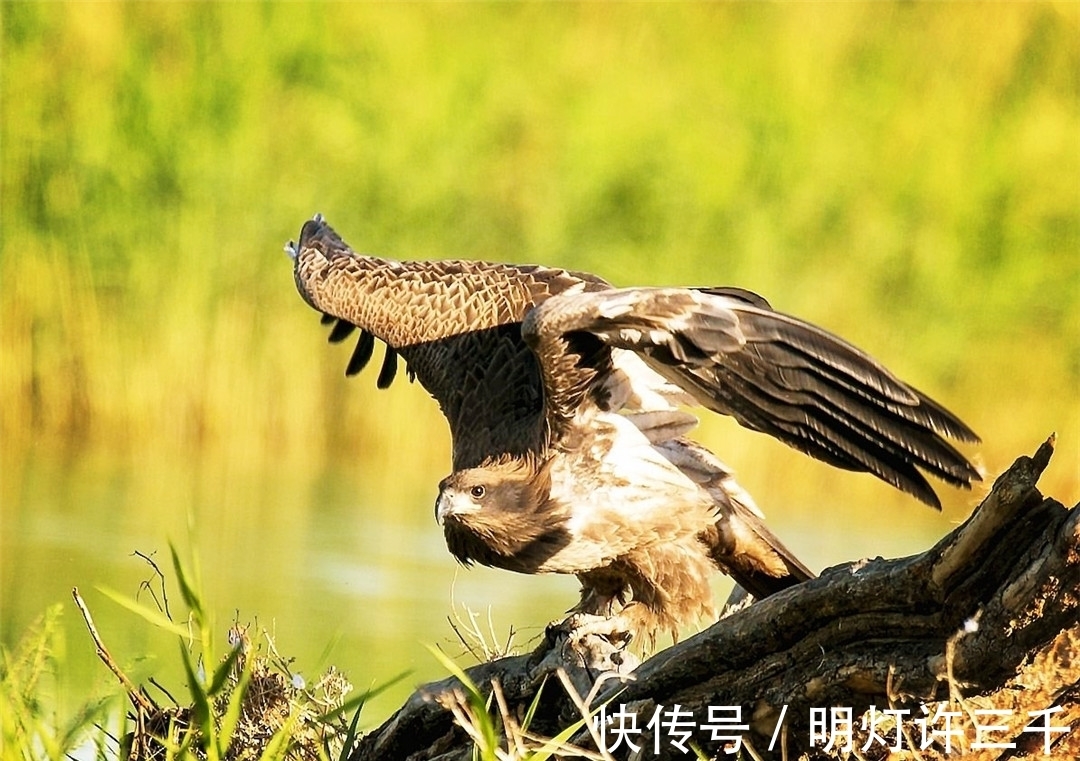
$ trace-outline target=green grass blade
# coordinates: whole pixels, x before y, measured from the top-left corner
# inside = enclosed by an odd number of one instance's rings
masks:
[[[358,713],[366,702],[402,680],[412,672],[404,671],[381,685],[370,689],[365,692],[346,701],[340,706],[319,716],[317,720],[324,723],[330,721],[338,716],[356,708]]]
[[[462,684],[468,694],[478,700],[481,706],[485,706],[486,702],[483,697],[478,688],[464,670],[442,652],[436,648],[429,645],[424,645],[429,651],[451,675],[458,679]]]
[[[204,686],[199,679],[191,661],[191,655],[181,643],[180,649],[182,662],[188,682],[193,704],[192,709],[195,722],[201,730],[208,755],[214,753],[216,757],[215,727],[212,712],[212,702]]]
[[[128,597],[105,587],[96,587],[97,590],[121,606],[135,613],[153,625],[157,627],[186,639],[190,637],[191,632],[186,628],[174,622],[160,612],[142,605]]]
[[[281,761],[287,758],[291,745],[291,739],[297,719],[295,713],[289,716],[286,721],[274,734],[259,757],[259,761]]]
[[[174,545],[170,542],[170,552],[180,591],[185,603],[191,611],[200,625],[207,620],[201,599],[189,581]]]
[[[587,719],[583,718],[576,721],[548,740],[537,750],[532,753],[528,756],[528,761],[546,761],[554,755],[563,752],[571,737],[579,731],[584,726]]]
[[[238,643],[230,652],[224,661],[218,666],[213,675],[207,693],[212,696],[217,695],[223,688],[230,675],[235,664],[242,653],[242,644]],[[245,671],[248,670],[245,663]]]
[[[547,675],[545,675],[539,686],[535,695],[528,708],[521,724],[521,730],[527,731],[534,717],[539,705],[541,699],[542,693],[547,681]]]
[[[218,734],[222,755],[224,756],[232,743],[232,739],[243,712],[243,702],[251,677],[250,660],[245,665],[238,682],[231,694],[225,711],[220,718],[220,727]],[[282,732],[284,727],[277,731]]]
[[[357,729],[363,706],[362,702],[359,707],[355,710],[349,723],[337,756],[337,761],[346,761],[349,757],[356,742],[358,734]],[[330,749],[328,740],[324,738],[324,742],[323,749],[325,757],[329,758],[330,754]]]
[[[496,721],[489,711],[489,705],[476,685],[464,671],[443,653],[434,647],[426,646],[436,659],[461,683],[465,690],[470,705],[476,718],[477,726],[482,739],[479,750],[484,759],[495,759],[495,750],[498,746],[498,735],[496,727]]]

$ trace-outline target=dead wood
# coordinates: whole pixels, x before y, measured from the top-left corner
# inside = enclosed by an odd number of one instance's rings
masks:
[[[1007,758],[1049,750],[1054,758],[1080,758],[1080,512],[1041,495],[1035,484],[1054,452],[1052,437],[1031,457],[1019,457],[966,521],[923,554],[901,559],[863,561],[829,568],[818,578],[758,602],[727,617],[701,633],[646,660],[624,679],[602,679],[590,705],[620,720],[605,726],[604,745],[621,744],[602,758],[693,758],[679,748],[695,744],[705,757],[734,758],[735,736],[745,751],[763,758],[847,758],[849,744],[864,758]],[[561,668],[581,695],[587,694],[603,672],[631,670],[625,651],[594,634],[572,642],[566,633],[552,631],[534,652],[468,668],[467,675],[486,692],[497,681],[508,714],[519,722],[545,679]],[[420,688],[387,722],[361,739],[350,759],[469,759],[473,744],[438,697],[461,685],[452,678]],[[580,711],[555,679],[545,688],[528,731],[549,738],[580,717]],[[581,729],[572,743],[596,750],[596,734]],[[743,730],[722,726],[714,718],[747,725]],[[625,740],[641,748],[635,755]]]

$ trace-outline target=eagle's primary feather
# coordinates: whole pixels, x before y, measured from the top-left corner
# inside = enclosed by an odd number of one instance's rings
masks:
[[[451,427],[454,472],[441,482],[436,510],[450,550],[458,559],[522,572],[575,574],[582,582],[581,612],[622,616],[650,633],[712,614],[709,572],[718,567],[759,598],[813,576],[764,525],[752,501],[717,458],[685,435],[697,422],[683,407],[702,405],[837,467],[871,473],[937,508],[939,503],[923,472],[964,488],[981,476],[945,438],[977,442],[975,434],[951,412],[900,380],[863,352],[818,327],[774,310],[762,297],[738,288],[615,288],[596,276],[561,269],[460,260],[404,262],[357,254],[318,216],[303,225],[298,243],[289,246],[297,289],[332,324],[331,341],[361,332],[346,373],[355,374],[370,361],[376,337],[388,346],[378,385],[389,386],[401,356],[409,373],[436,398]]]

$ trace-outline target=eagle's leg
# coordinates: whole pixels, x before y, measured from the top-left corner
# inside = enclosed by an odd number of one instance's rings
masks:
[[[561,632],[572,638],[599,637],[624,650],[636,636],[644,652],[652,651],[659,631],[671,631],[673,638],[677,638],[677,630],[671,616],[665,616],[658,592],[650,581],[636,577],[628,577],[627,569],[613,565],[578,575],[581,585],[581,599],[565,620],[553,622],[548,628],[549,638]]]
[[[582,583],[581,599],[565,619],[552,622],[547,629],[549,639],[554,640],[562,633],[573,641],[581,641],[590,636],[598,636],[619,649],[625,648],[633,637],[633,630],[617,611],[625,608],[626,590],[621,579],[599,572],[578,576]]]
[[[600,617],[612,617],[616,612],[617,608],[623,608],[626,598],[625,591],[621,586],[603,591],[598,587],[583,582],[580,601],[570,612]]]

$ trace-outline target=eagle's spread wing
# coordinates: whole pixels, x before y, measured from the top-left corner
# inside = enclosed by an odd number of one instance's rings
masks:
[[[544,405],[538,362],[521,337],[521,319],[527,311],[553,294],[571,287],[594,289],[611,287],[594,276],[535,266],[515,266],[472,261],[403,262],[356,254],[320,216],[304,224],[297,244],[290,244],[296,284],[303,298],[333,325],[330,340],[344,340],[359,327],[360,337],[346,371],[351,374],[363,368],[372,356],[376,337],[387,344],[387,353],[378,380],[379,387],[389,386],[395,376],[398,354],[405,360],[409,375],[416,378],[439,403],[452,431],[454,470],[476,466],[490,457],[520,455],[541,449],[544,435]]]
[[[642,616],[645,628],[670,627],[710,609],[709,571],[725,570],[757,594],[767,594],[813,576],[764,526],[726,467],[683,434],[695,420],[676,405],[695,401],[833,465],[871,473],[937,507],[938,501],[922,472],[965,487],[980,475],[945,439],[977,440],[971,430],[945,409],[892,375],[873,359],[830,333],[776,311],[762,298],[742,289],[613,288],[597,277],[563,270],[468,261],[401,262],[356,254],[318,216],[304,225],[299,244],[289,244],[297,287],[307,302],[332,322],[331,340],[361,334],[347,371],[356,372],[370,360],[376,338],[389,346],[377,385],[390,385],[401,356],[409,373],[437,399],[452,429],[454,472],[441,482],[437,511],[449,547],[457,558],[523,572],[575,573],[582,582],[581,612],[608,615],[632,599],[619,615]]]
[[[524,319],[524,338],[539,356],[548,406],[549,426],[556,437],[568,429],[561,411],[584,398],[579,379],[564,372],[568,361],[589,367],[600,384],[610,362],[603,347],[629,349],[643,356],[655,370],[691,394],[701,405],[736,418],[742,425],[768,434],[812,456],[841,468],[870,472],[936,508],[941,505],[919,468],[954,485],[967,486],[980,475],[943,437],[976,442],[977,436],[950,412],[895,377],[871,357],[824,330],[771,309],[762,298],[738,289],[632,288],[589,293],[567,293],[543,302]]]

